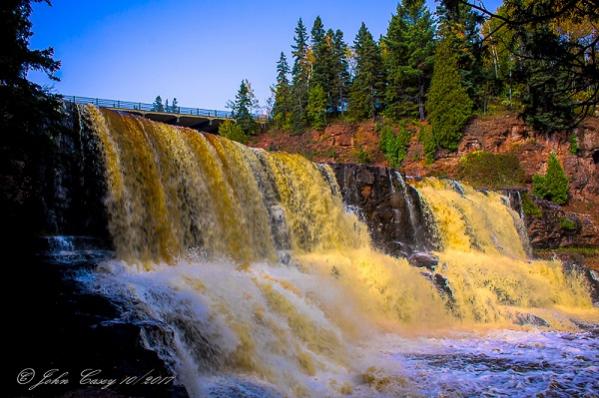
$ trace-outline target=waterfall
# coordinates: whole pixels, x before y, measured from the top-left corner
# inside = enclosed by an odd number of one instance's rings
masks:
[[[389,334],[429,333],[466,325],[512,325],[519,313],[535,313],[555,327],[569,327],[570,315],[597,319],[582,279],[566,277],[558,261],[532,261],[528,257],[511,210],[496,192],[480,193],[467,186],[431,178],[411,186],[395,173],[389,182],[400,186],[393,194],[405,197],[410,231],[422,235],[421,242],[431,239],[430,229],[437,231],[439,265],[432,271],[411,266],[404,258],[387,255],[375,248],[367,224],[347,209],[335,172],[329,165],[316,165],[301,156],[253,149],[220,137],[87,106],[80,109],[101,145],[107,189],[105,202],[116,258],[105,262],[89,284],[95,290],[125,303],[127,317],[155,320],[167,330],[166,337],[145,336],[147,343],[169,363],[192,396],[227,396],[233,385],[259,395],[320,396],[354,393],[368,396],[374,392],[367,383],[356,382],[357,375],[371,375],[386,366],[379,352],[368,343]],[[405,393],[405,383],[389,379],[389,383]],[[418,215],[423,207],[431,210],[429,219]]]

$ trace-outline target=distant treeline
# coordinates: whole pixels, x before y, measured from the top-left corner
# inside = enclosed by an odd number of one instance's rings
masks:
[[[282,51],[277,64],[277,75],[271,114],[275,128],[291,132],[300,132],[308,128],[323,128],[330,119],[341,115],[355,121],[380,116],[396,121],[408,118],[427,119],[432,127],[427,143],[431,150],[437,148],[456,149],[464,125],[472,115],[507,109],[519,112],[526,122],[541,131],[568,130],[595,109],[599,84],[596,60],[598,11],[591,0],[573,2],[550,0],[528,1],[508,0],[493,14],[476,3],[470,4],[466,1],[445,1],[440,3],[434,15],[430,13],[423,0],[402,0],[391,18],[386,34],[376,40],[363,22],[351,47],[346,43],[340,30],[326,29],[320,17],[315,18],[309,35],[302,18],[298,21],[292,46],[292,66]]]

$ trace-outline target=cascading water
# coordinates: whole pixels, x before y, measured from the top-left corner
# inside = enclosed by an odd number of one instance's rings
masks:
[[[388,256],[374,249],[365,223],[346,210],[334,172],[329,166],[315,164],[300,156],[255,150],[222,138],[87,106],[80,111],[88,118],[102,149],[108,191],[106,203],[117,258],[106,262],[87,282],[91,288],[125,303],[127,317],[156,320],[169,332],[160,338],[147,334],[146,341],[173,369],[192,396],[332,396],[352,393],[356,396],[411,394],[432,392],[418,382],[418,365],[406,352],[413,352],[414,335],[423,336],[419,348],[433,346],[430,336],[449,336],[451,331],[512,325],[524,316],[542,317],[556,329],[574,329],[571,319],[599,320],[581,278],[565,276],[558,262],[529,261],[518,232],[518,218],[497,193],[484,194],[462,186],[459,191],[446,182],[430,178],[417,184],[417,199],[431,211],[439,238],[439,267],[429,272],[409,265],[405,259]],[[408,195],[408,219],[416,226],[414,198],[407,193],[407,185],[399,174],[394,176],[402,195]],[[438,281],[443,279],[446,289],[440,289]]]

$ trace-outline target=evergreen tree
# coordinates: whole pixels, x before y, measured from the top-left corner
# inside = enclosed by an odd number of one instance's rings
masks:
[[[155,100],[152,106],[152,111],[159,112],[164,112],[164,106],[162,102],[162,99],[160,95],[158,95],[155,99]]]
[[[379,47],[363,22],[354,42],[354,48],[356,59],[356,63],[355,76],[351,86],[350,92],[349,111],[353,118],[358,119],[362,119],[374,117],[381,108],[385,82],[381,56]]]
[[[336,30],[333,37],[333,44],[334,52],[332,68],[333,70],[333,79],[331,83],[331,108],[334,113],[342,111],[346,106],[350,80],[348,57],[348,47],[343,38],[343,32],[339,30]]]
[[[40,85],[27,80],[27,73],[32,70],[42,71],[53,81],[59,81],[55,74],[60,66],[60,62],[53,59],[54,52],[52,48],[41,50],[30,50],[29,41],[32,35],[30,17],[32,9],[30,0],[12,0],[2,2],[0,6],[0,31],[2,43],[2,56],[0,56],[0,125],[2,134],[9,134],[36,125],[44,119],[49,117],[55,119],[57,115],[58,98]]]
[[[555,153],[553,151],[549,157],[546,175],[533,175],[533,193],[541,198],[548,199],[557,204],[564,204],[568,201],[569,181]]]
[[[311,32],[311,62],[310,86],[320,85],[322,89],[327,86],[329,69],[327,54],[327,46],[325,40],[325,30],[321,19],[318,15],[313,24]]]
[[[431,79],[434,53],[434,31],[433,22],[424,0],[402,0],[390,22],[387,34],[384,40],[386,51],[385,61],[387,74],[386,103],[386,114],[393,118],[398,119],[406,116],[424,118],[425,94]]]
[[[170,113],[171,111],[171,107],[170,107],[168,98],[165,100],[164,111]]]
[[[171,108],[171,112],[175,113],[179,113],[179,109],[177,99],[175,98],[174,97],[172,103]]]
[[[459,4],[459,6],[448,8],[441,4],[437,10],[440,29],[439,30],[443,39],[450,40],[452,49],[457,59],[457,63],[462,82],[473,102],[473,106],[479,109],[483,109],[485,80],[483,70],[483,47],[482,38],[480,34],[480,28],[483,21],[482,16],[474,12],[471,6],[466,4]]]
[[[295,29],[294,45],[292,47],[292,52],[294,60],[292,71],[292,123],[294,131],[301,131],[305,126],[307,121],[306,112],[306,108],[308,100],[308,87],[310,75],[310,65],[308,59],[308,37],[306,29],[301,17]]]
[[[310,86],[319,86],[324,90],[326,98],[326,110],[334,110],[333,100],[335,87],[334,88],[335,74],[335,62],[334,31],[330,29],[325,32],[321,19],[317,17],[311,32],[312,40],[312,71],[310,79]]]
[[[458,68],[458,59],[450,39],[445,38],[438,44],[435,54],[435,61],[433,74],[427,102],[427,110],[432,128],[432,136],[437,146],[455,151],[463,134],[462,130],[472,113],[472,101],[468,95]]]
[[[254,94],[249,82],[244,79],[241,83],[234,101],[230,101],[226,106],[231,109],[233,118],[244,133],[250,135],[256,133],[258,126],[252,112],[257,106],[257,102]]]
[[[310,87],[309,91],[309,95],[307,109],[307,115],[309,120],[312,127],[316,129],[323,129],[326,125],[326,121],[327,99],[326,94],[324,90],[320,85],[317,84]]]
[[[273,91],[274,93],[274,104],[272,112],[273,121],[276,127],[282,129],[287,130],[292,127],[292,119],[291,115],[292,107],[291,89],[288,78],[289,68],[285,54],[281,52],[279,60],[277,63],[277,82]]]

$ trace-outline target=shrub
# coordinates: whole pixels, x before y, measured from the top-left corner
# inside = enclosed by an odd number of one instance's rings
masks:
[[[405,158],[406,157],[411,137],[410,131],[403,127],[401,127],[399,133],[396,135],[390,126],[383,126],[380,130],[380,147],[386,159],[391,167],[395,168],[399,167]]]
[[[576,134],[572,134],[569,138],[569,143],[570,145],[569,150],[573,155],[577,155],[579,149],[578,140]]]
[[[369,153],[367,152],[362,148],[360,148],[357,154],[357,158],[359,163],[364,163],[362,164],[371,163],[371,159]]]
[[[568,201],[569,181],[555,153],[553,152],[549,155],[547,173],[544,175],[533,175],[533,193],[537,196],[544,199],[548,199],[557,204],[564,204]]]
[[[577,228],[577,223],[573,220],[569,218],[563,216],[560,220],[560,228],[567,231],[575,231]]]
[[[236,123],[230,120],[225,120],[219,127],[219,134],[223,137],[227,138],[231,140],[246,144],[248,140],[248,136],[244,132],[240,126]]]
[[[515,187],[523,185],[525,174],[516,155],[512,153],[499,154],[483,151],[476,151],[463,156],[460,160],[458,168],[458,173],[461,178],[478,188],[484,188],[495,189]]]
[[[522,210],[526,216],[531,217],[537,218],[541,217],[543,213],[541,208],[535,204],[527,193],[522,194]]]

